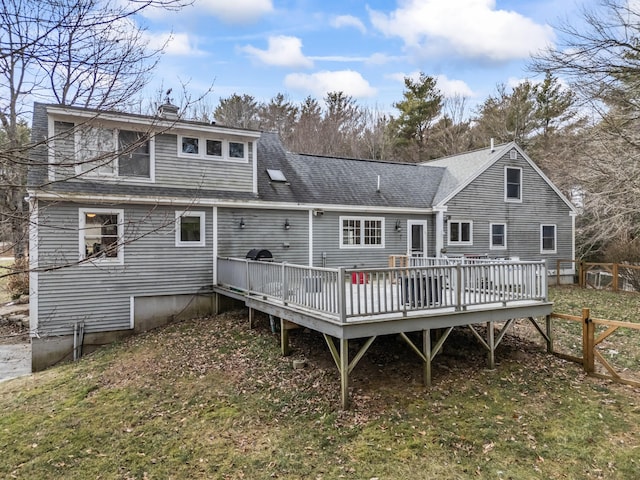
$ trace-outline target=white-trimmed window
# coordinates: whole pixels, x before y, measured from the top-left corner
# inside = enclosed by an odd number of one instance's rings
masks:
[[[540,228],[540,236],[541,254],[552,254],[557,252],[557,229],[555,224],[542,224]]]
[[[505,167],[504,180],[504,198],[506,202],[522,202],[522,168],[518,167],[510,167]]]
[[[384,248],[384,229],[385,223],[383,217],[340,217],[340,248]]]
[[[473,245],[473,225],[471,221],[448,221],[448,245]]]
[[[175,246],[205,246],[205,212],[199,211],[175,211],[176,220],[175,231]]]
[[[154,163],[154,139],[149,137],[147,133],[129,130],[92,127],[86,126],[77,129],[75,133],[76,163],[75,169],[77,174],[107,177],[134,177],[138,179],[153,179]]]
[[[124,213],[123,209],[80,208],[79,213],[79,253],[80,260],[89,260],[93,262],[122,264],[124,259],[123,250],[123,240],[124,234],[123,219]]]
[[[185,157],[206,158],[244,163],[248,162],[248,146],[247,142],[211,138],[200,136],[182,135],[178,137],[178,156]]]
[[[507,248],[507,225],[504,223],[491,223],[490,226],[490,249],[495,250],[503,250]]]

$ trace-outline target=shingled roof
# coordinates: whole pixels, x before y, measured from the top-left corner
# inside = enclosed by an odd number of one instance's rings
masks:
[[[446,168],[439,167],[378,161],[316,156],[286,152],[277,135],[273,133],[263,133],[258,143],[258,176],[259,198],[266,201],[281,202],[292,202],[310,204],[366,206],[380,207],[431,208]],[[281,170],[288,182],[273,182],[267,173],[267,169]],[[378,191],[378,177],[381,185]]]

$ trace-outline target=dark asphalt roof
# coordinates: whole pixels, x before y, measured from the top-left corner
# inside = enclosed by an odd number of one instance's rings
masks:
[[[277,135],[272,133],[263,133],[258,143],[258,175],[259,197],[264,201],[385,207],[430,208],[446,168],[421,165],[307,155],[285,152]],[[270,181],[266,169],[280,169],[287,179],[287,183]],[[380,189],[378,192],[378,176],[380,180]]]

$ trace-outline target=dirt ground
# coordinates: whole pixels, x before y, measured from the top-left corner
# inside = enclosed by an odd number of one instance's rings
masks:
[[[22,319],[28,317],[28,304],[16,304],[12,302],[11,303],[0,306],[0,344],[16,344],[29,342],[29,331],[28,327]]]

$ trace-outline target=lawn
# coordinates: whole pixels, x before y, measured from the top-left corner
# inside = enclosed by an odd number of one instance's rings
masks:
[[[83,358],[80,362],[59,366],[33,376],[0,383],[0,478],[45,479],[374,479],[530,479],[637,478],[640,459],[640,390],[583,376],[580,366],[546,354],[537,338],[529,338],[525,322],[504,339],[496,353],[497,369],[486,370],[486,355],[472,335],[463,329],[456,330],[434,362],[433,387],[422,387],[419,358],[394,336],[378,339],[352,373],[351,411],[339,409],[339,376],[322,337],[306,330],[291,332],[292,357],[280,357],[278,337],[270,332],[267,318],[260,319],[256,328],[249,330],[245,312],[230,312],[216,317],[186,321],[132,338]],[[579,313],[585,302],[597,305],[597,317],[631,320],[638,311],[638,296],[607,297],[600,303],[599,291],[585,296],[576,289],[551,289],[561,313]],[[305,369],[291,368],[293,359],[305,359]]]

